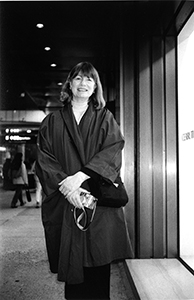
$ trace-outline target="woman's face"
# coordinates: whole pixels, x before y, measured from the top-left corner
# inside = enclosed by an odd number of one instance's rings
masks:
[[[88,100],[91,95],[93,94],[95,87],[95,82],[93,78],[89,77],[79,73],[71,82],[70,84],[71,92],[72,90],[74,100]]]

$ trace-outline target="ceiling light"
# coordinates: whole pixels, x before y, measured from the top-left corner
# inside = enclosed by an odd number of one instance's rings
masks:
[[[46,47],[44,48],[46,51],[50,51],[52,49],[50,47]]]
[[[0,146],[0,151],[2,152],[6,151],[6,148],[2,146]]]
[[[41,23],[39,23],[35,26],[40,29],[44,27],[45,26]]]
[[[61,86],[62,84],[62,82],[58,82],[58,85]]]
[[[53,63],[52,62],[51,67],[56,67],[56,65],[57,64]]]

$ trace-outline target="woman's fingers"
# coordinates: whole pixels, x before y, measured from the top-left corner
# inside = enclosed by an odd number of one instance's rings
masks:
[[[79,191],[77,189],[75,192],[71,193],[71,195],[67,197],[67,199],[70,203],[76,207],[81,208],[83,208],[83,206],[81,202],[80,195]]]
[[[84,181],[88,179],[90,177],[83,173],[84,172],[79,171],[73,175],[67,177],[59,183],[59,190],[66,196],[70,196],[70,193],[72,193],[78,189]]]
[[[82,188],[79,188],[80,193],[83,193],[81,192],[88,194],[90,194],[90,191],[87,190]]]

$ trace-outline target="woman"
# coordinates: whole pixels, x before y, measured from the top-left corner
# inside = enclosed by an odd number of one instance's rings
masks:
[[[24,186],[24,185],[28,185],[28,179],[26,167],[23,161],[22,160],[22,153],[16,153],[16,154],[11,164],[11,175],[12,181],[15,187],[15,193],[11,203],[11,208],[15,208],[18,206],[16,205],[18,200],[20,201],[20,205],[23,206],[24,204],[22,194],[22,190]]]
[[[3,189],[8,190],[14,189],[13,188],[13,186],[12,181],[10,177],[10,173],[9,175],[10,171],[11,163],[11,158],[6,158],[6,160],[4,164],[3,165]]]
[[[37,177],[35,169],[36,161],[34,161],[32,165],[31,170],[32,174],[34,174],[35,185],[36,189],[36,208],[39,208],[41,206],[42,200],[42,187],[39,180],[38,175]]]
[[[114,260],[128,258],[132,256],[122,208],[97,207],[93,221],[88,230],[84,232],[78,229],[73,218],[73,207],[82,208],[80,193],[90,188],[87,184],[91,179],[96,186],[101,177],[114,182],[119,174],[121,163],[121,151],[124,145],[124,141],[114,117],[105,107],[101,83],[96,69],[89,62],[82,62],[75,66],[71,71],[65,83],[62,88],[61,99],[64,103],[64,107],[59,111],[49,114],[43,121],[39,130],[38,143],[38,155],[36,170],[46,196],[42,204],[42,215],[49,261],[51,271],[58,274],[58,281],[65,281],[65,299],[110,299],[110,263]]]

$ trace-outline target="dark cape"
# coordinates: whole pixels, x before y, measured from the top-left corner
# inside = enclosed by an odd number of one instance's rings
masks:
[[[69,175],[72,175],[81,170],[86,173],[91,175],[96,174],[95,179],[99,176],[114,182],[119,173],[121,165],[121,151],[124,145],[124,140],[119,128],[111,112],[106,109],[95,110],[91,102],[79,125],[78,126],[73,114],[71,104],[68,104],[61,109],[50,114],[44,119],[40,127],[38,138],[38,155],[36,167],[36,171],[41,183],[46,196],[42,204],[42,219],[45,231],[46,244],[51,271],[58,274],[58,280],[74,284],[83,282],[83,267],[88,267],[101,266],[109,263],[115,260],[129,258],[133,256],[128,233],[126,227],[123,208],[110,208],[98,206],[92,223],[86,232],[80,231],[75,224],[72,211],[73,207],[61,193],[58,189],[58,183]]]

